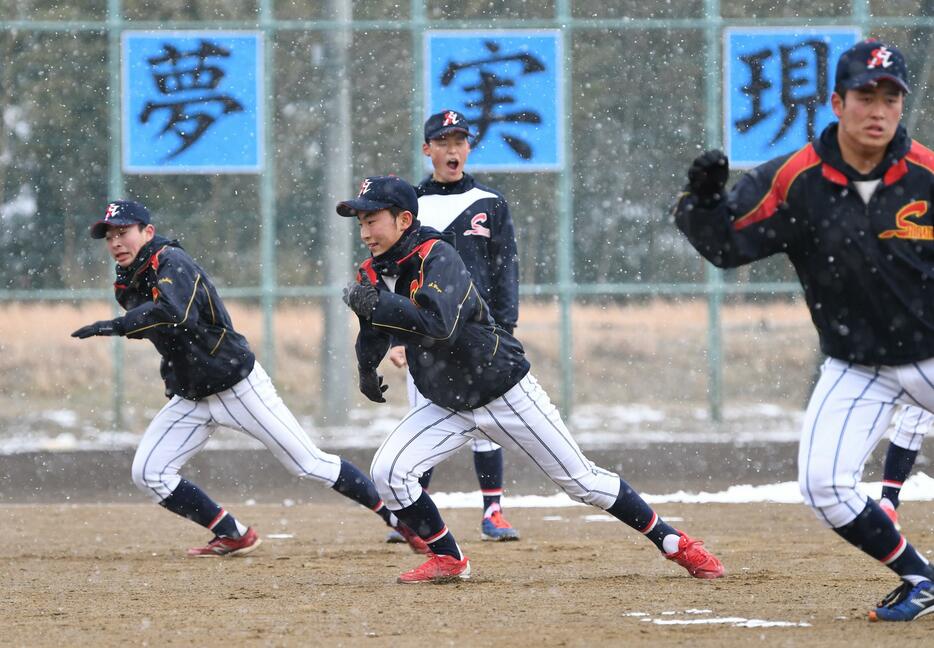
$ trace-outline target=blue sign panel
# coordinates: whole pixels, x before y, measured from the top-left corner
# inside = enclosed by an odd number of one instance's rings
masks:
[[[425,116],[447,109],[459,110],[468,118],[475,134],[470,162],[472,169],[490,171],[531,171],[560,169],[562,162],[563,133],[562,82],[562,44],[560,31],[554,30],[503,30],[499,31],[432,31],[425,34]]]
[[[830,123],[835,120],[830,103],[836,62],[840,55],[860,38],[859,29],[852,27],[835,28],[777,27],[773,28],[729,28],[724,31],[724,145],[733,167],[744,168],[754,166],[777,156],[795,151],[816,137]]]
[[[123,147],[123,168],[126,173],[255,173],[261,171],[263,162],[262,66],[263,62],[262,35],[257,32],[183,31],[129,31],[123,33],[123,95],[122,99]]]

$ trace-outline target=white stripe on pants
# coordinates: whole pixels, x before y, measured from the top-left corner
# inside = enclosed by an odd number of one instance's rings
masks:
[[[392,511],[412,505],[420,497],[422,490],[417,479],[427,470],[449,457],[474,437],[490,439],[507,449],[516,449],[529,458],[573,499],[607,509],[615,503],[620,490],[620,478],[616,474],[596,466],[585,457],[568,431],[556,409],[532,375],[528,375],[502,397],[474,410],[456,411],[425,401],[411,410],[377,450],[372,463],[371,472],[382,499]]]
[[[428,399],[420,393],[415,385],[411,372],[407,371],[406,375],[407,379],[407,392],[409,401],[410,409],[415,409],[428,402]],[[501,446],[486,438],[472,438],[472,450],[475,452],[490,452],[500,449]]]
[[[859,488],[866,461],[886,432],[897,405],[920,405],[929,411],[934,405],[934,360],[894,367],[858,365],[831,358],[822,365],[820,378],[811,397],[803,424],[798,456],[799,486],[805,501],[828,526],[838,528],[851,522],[865,508],[867,497]]]
[[[134,457],[132,475],[134,483],[159,503],[174,491],[180,480],[178,474],[184,465],[204,447],[217,426],[224,426],[243,432],[262,442],[292,475],[314,479],[332,487],[340,473],[340,457],[320,451],[310,439],[278,395],[269,377],[257,361],[249,376],[229,389],[196,401],[174,396],[155,417],[146,430]]]

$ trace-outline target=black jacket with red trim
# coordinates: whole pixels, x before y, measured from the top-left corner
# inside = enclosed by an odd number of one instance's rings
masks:
[[[514,228],[507,201],[501,193],[478,183],[470,174],[464,173],[462,179],[453,183],[441,183],[428,176],[416,188],[419,206],[418,218],[422,224],[453,235],[452,242],[472,277],[480,296],[486,301],[497,324],[512,333],[518,320],[519,308],[518,254]]]
[[[167,396],[178,395],[186,399],[197,400],[229,388],[245,378],[253,369],[255,358],[245,338],[233,329],[231,319],[213,284],[203,269],[174,241],[157,236],[140,250],[134,263],[126,270],[117,265],[116,299],[127,312],[116,321],[116,328],[130,338],[150,340],[162,357],[161,370]]]
[[[834,358],[870,365],[901,365],[934,357],[934,222],[930,208],[934,197],[934,152],[909,138],[900,126],[882,162],[870,174],[861,174],[843,161],[837,139],[837,124],[830,125],[816,141],[793,153],[770,161],[743,175],[722,202],[705,210],[691,194],[683,194],[673,210],[677,225],[703,257],[720,268],[732,268],[778,253],[786,254],[797,272],[824,353]],[[856,189],[853,181],[881,180],[867,204]]]
[[[356,343],[356,354],[361,371],[375,370],[393,342],[405,345],[409,370],[420,393],[436,404],[455,410],[475,409],[503,395],[523,378],[530,369],[521,343],[495,322],[458,253],[435,229],[419,226],[404,252],[392,263],[385,263],[385,258],[369,259],[362,264],[357,276],[359,282],[364,271],[379,291],[379,300],[369,319],[360,318],[360,330]]]

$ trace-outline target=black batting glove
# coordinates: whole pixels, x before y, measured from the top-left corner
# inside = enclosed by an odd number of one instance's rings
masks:
[[[123,326],[121,320],[103,320],[82,327],[71,333],[72,337],[84,339],[94,336],[103,336],[124,335]]]
[[[699,204],[703,207],[710,207],[716,205],[724,198],[724,191],[729,175],[729,164],[727,156],[721,150],[709,150],[697,157],[693,162],[688,172],[688,190],[697,197]]]
[[[377,289],[371,283],[368,275],[364,272],[362,275],[360,283],[352,282],[344,288],[342,298],[344,302],[359,316],[365,319],[369,319],[378,302],[379,297]]]
[[[359,375],[359,387],[361,392],[372,402],[383,403],[387,401],[382,394],[388,390],[388,385],[383,384],[383,377],[374,370],[365,370],[361,369]]]

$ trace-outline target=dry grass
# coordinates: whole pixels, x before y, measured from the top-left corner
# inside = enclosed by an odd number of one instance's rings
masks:
[[[644,304],[620,306],[576,305],[573,311],[574,391],[578,402],[643,402],[704,407],[707,388],[707,309],[702,299],[673,302],[658,300]],[[96,302],[77,305],[61,304],[5,303],[0,306],[0,414],[13,417],[38,408],[66,408],[107,413],[113,381],[112,340],[101,338],[79,341],[68,334],[83,324],[112,316],[109,304]],[[803,403],[817,362],[816,337],[804,305],[783,303],[764,306],[742,304],[723,307],[725,397],[730,400]],[[323,327],[321,311],[316,305],[284,305],[275,311],[277,385],[285,400],[297,413],[318,414]],[[536,376],[557,396],[560,384],[559,311],[553,302],[524,301],[517,335],[526,346]],[[145,409],[157,408],[163,402],[157,355],[148,343],[126,340],[124,378],[127,402]],[[231,301],[228,305],[235,324],[257,351],[262,349],[262,311],[251,305]],[[395,398],[402,399],[402,373],[386,368]],[[350,360],[356,323],[349,320],[346,356]]]

